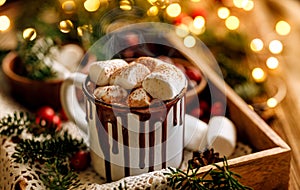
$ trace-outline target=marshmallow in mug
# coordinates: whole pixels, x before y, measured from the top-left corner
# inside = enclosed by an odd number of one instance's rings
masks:
[[[112,60],[93,62],[89,68],[89,74],[90,80],[94,82],[96,85],[101,86],[107,85],[109,84],[109,80],[112,74],[119,69],[129,64],[124,60],[120,59],[112,59]]]
[[[142,83],[142,87],[154,98],[156,98],[162,100],[166,100],[171,99],[178,95],[187,84],[187,81],[185,76],[181,70],[180,70],[175,66],[171,64],[165,63],[166,64],[161,64],[157,65],[153,72],[152,72],[148,75],[147,75]]]
[[[224,156],[229,157],[234,151],[236,146],[237,136],[236,128],[232,121],[227,118],[223,116],[215,116],[210,119],[208,124],[207,139],[207,143],[209,148],[212,148],[222,156]]]

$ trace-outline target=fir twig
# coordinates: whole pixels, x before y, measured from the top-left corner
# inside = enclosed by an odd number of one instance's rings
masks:
[[[33,118],[29,113],[21,112],[16,112],[12,115],[8,115],[4,117],[0,120],[0,135],[9,136],[17,136],[21,134],[24,129],[29,127],[33,122]]]

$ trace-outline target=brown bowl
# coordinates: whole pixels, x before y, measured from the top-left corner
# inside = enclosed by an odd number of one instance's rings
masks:
[[[16,52],[9,52],[4,58],[2,62],[2,67],[4,75],[4,79],[8,87],[9,91],[14,98],[26,107],[30,109],[36,109],[40,107],[45,105],[50,106],[57,110],[61,109],[60,96],[60,89],[63,79],[54,79],[43,81],[37,81],[29,79],[23,76],[21,76],[15,73],[15,64],[18,56]]]

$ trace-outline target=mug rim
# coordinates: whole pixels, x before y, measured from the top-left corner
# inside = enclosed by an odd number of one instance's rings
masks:
[[[113,104],[107,103],[97,98],[91,94],[87,87],[89,82],[92,82],[89,77],[88,75],[83,84],[82,83],[82,88],[84,93],[87,98],[96,104],[99,104],[106,107],[112,108],[125,109],[129,109],[132,111],[139,111],[147,109],[154,109],[154,108],[158,109],[161,107],[167,106],[167,105],[176,103],[176,102],[180,100],[186,96],[187,88],[187,83],[185,86],[180,92],[179,94],[178,94],[173,98],[169,100],[158,101],[158,103],[154,103],[149,106],[133,107],[123,104]],[[160,103],[163,102],[163,105]]]

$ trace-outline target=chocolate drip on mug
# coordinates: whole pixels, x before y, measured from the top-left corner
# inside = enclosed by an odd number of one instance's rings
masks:
[[[105,163],[106,179],[108,182],[112,181],[111,175],[110,156],[110,152],[109,150],[110,148],[108,136],[108,121],[106,120],[107,118],[102,110],[97,109],[97,113],[98,117],[94,118],[96,119],[96,125],[99,139],[99,143],[104,155]]]
[[[139,157],[139,165],[140,169],[146,168],[145,167],[145,133],[146,123],[142,121],[140,121],[140,125],[139,138],[139,150],[140,148]]]
[[[177,102],[173,107],[173,125],[174,127],[177,126],[178,122],[177,115]]]
[[[117,120],[117,116],[115,117],[110,118],[111,120],[112,134],[113,140],[112,151],[114,154],[118,154],[119,153],[118,142],[118,131]]]
[[[167,117],[164,122],[162,124],[162,137],[161,142],[162,148],[161,152],[162,150],[161,154],[162,160],[162,168],[166,168],[166,161],[167,143],[166,141],[167,137],[167,128],[168,130],[167,122],[168,124]],[[176,105],[175,106],[176,108]]]
[[[129,141],[128,128],[125,126],[128,126],[127,120],[127,116],[123,117],[125,118],[121,117],[122,119],[122,132],[123,140],[124,156],[124,166],[125,164],[124,168],[125,176],[130,176],[130,164],[129,159],[130,161],[129,148]]]

